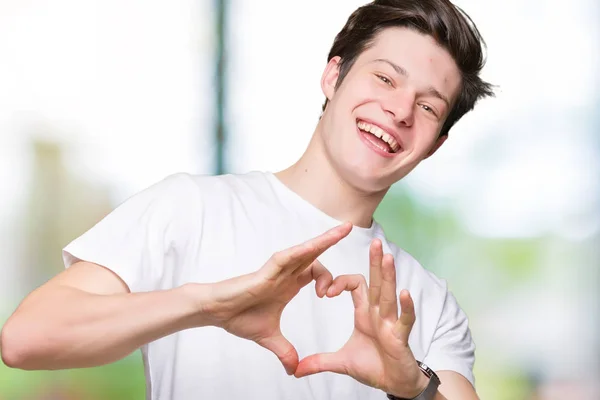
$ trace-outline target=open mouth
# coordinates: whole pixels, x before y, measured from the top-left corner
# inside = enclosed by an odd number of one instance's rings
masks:
[[[393,154],[398,152],[401,148],[400,144],[396,141],[394,137],[384,131],[384,130],[377,126],[361,120],[357,120],[357,126],[360,131],[364,134],[365,138],[378,148],[385,152]]]

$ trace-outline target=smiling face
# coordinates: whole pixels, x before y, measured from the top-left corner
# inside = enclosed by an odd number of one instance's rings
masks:
[[[322,89],[329,102],[320,122],[319,131],[327,158],[343,180],[357,188],[368,191],[384,190],[405,176],[423,160],[437,150],[446,138],[439,136],[443,124],[460,89],[461,75],[455,62],[447,51],[438,45],[432,37],[406,28],[386,28],[377,35],[372,45],[359,56],[337,89],[336,85],[339,75],[339,57],[334,57],[328,64],[322,77]]]

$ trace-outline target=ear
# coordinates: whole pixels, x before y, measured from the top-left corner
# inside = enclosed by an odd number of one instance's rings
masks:
[[[339,62],[342,57],[336,56],[331,59],[328,63],[322,75],[321,82],[321,87],[324,94],[330,102],[335,92],[336,83],[339,76]]]
[[[432,148],[424,158],[425,159],[426,159],[432,156],[442,145],[448,138],[448,134],[445,134],[437,139],[433,147]]]

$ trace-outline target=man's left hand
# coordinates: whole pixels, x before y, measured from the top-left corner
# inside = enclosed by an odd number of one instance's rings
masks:
[[[354,308],[354,331],[345,345],[335,353],[322,353],[309,356],[300,361],[294,376],[301,377],[327,371],[348,375],[362,383],[401,398],[413,398],[420,394],[428,384],[428,379],[420,370],[408,344],[408,338],[415,320],[414,304],[409,292],[402,289],[399,298],[402,312],[398,318],[398,303],[396,295],[396,274],[393,256],[389,254],[383,255],[382,245],[380,239],[374,239],[370,247],[370,274],[368,287],[363,275],[344,275],[336,278],[327,291],[327,297],[336,297],[344,291],[351,291]]]

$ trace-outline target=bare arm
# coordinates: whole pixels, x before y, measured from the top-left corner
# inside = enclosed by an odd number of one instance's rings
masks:
[[[453,371],[443,370],[445,371],[436,371],[436,374],[440,377],[441,384],[438,390],[438,394],[436,395],[435,400],[479,400],[475,390],[469,381],[461,375]]]
[[[1,339],[2,359],[9,366],[24,369],[59,369],[98,366],[119,360],[147,343],[180,330],[202,325],[203,321],[199,318],[186,286],[170,290],[144,293],[130,293],[126,284],[110,270],[90,262],[78,262],[27,296],[3,327]]]
[[[191,283],[169,290],[141,293],[130,293],[126,284],[113,272],[99,265],[87,262],[76,263],[26,297],[3,327],[0,343],[3,362],[9,366],[24,369],[60,369],[97,366],[119,360],[145,344],[181,330],[209,325],[219,327],[234,335],[251,340],[271,351],[279,358],[289,374],[293,374],[298,364],[298,353],[281,333],[279,323],[284,307],[302,288],[315,279],[317,295],[323,297],[333,279],[330,273],[318,262],[317,257],[348,234],[352,228],[352,224],[342,224],[306,242],[275,253],[262,267],[255,272],[216,283],[205,284]]]

